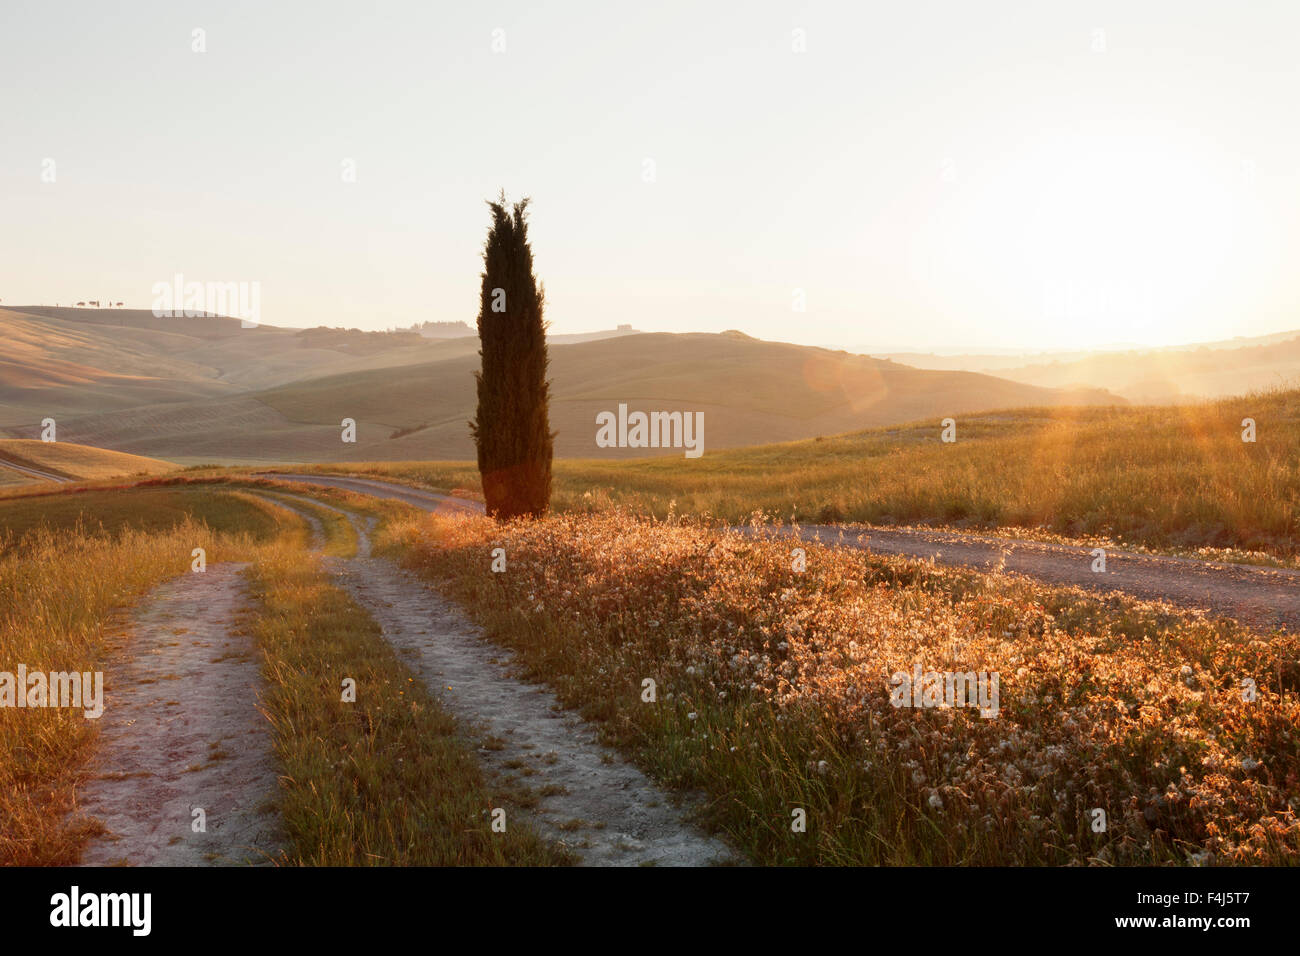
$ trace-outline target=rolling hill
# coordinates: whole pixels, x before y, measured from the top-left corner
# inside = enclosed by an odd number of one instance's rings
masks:
[[[36,437],[40,418],[55,415],[62,440],[185,462],[348,461],[474,458],[467,426],[475,405],[473,374],[478,365],[476,338],[426,339],[415,333],[368,333],[355,330],[243,328],[229,319],[157,319],[148,313],[108,312],[83,321],[79,310],[29,310],[0,316],[17,333],[0,353],[20,374],[0,379],[0,426],[15,437]],[[921,370],[885,360],[728,334],[634,333],[551,346],[552,424],[561,457],[635,457],[654,450],[596,448],[595,415],[624,403],[634,410],[703,412],[705,450],[814,437],[898,422],[1005,407],[1117,403],[1118,399],[1099,390],[1063,391],[970,372]],[[343,419],[357,422],[356,443],[341,441]],[[51,362],[75,366],[54,377]]]
[[[1284,388],[1300,386],[1300,329],[1282,333],[1169,348],[1114,351],[1042,353],[1036,355],[992,354],[940,355],[917,353],[899,353],[883,356],[920,368],[939,370],[975,370],[1031,385],[1073,388],[1102,388],[1139,403],[1159,403],[1218,398],[1243,394],[1259,388]]]
[[[238,320],[220,317],[160,318],[145,310],[109,310],[27,306],[0,310],[0,426],[46,417],[231,396],[308,377],[475,353],[476,339],[430,340],[413,333],[388,333],[333,329],[242,328]]]
[[[0,439],[0,470],[5,478],[13,480],[16,472],[4,466],[10,462],[66,478],[88,480],[123,476],[158,475],[177,470],[178,466],[170,462],[105,449],[63,442],[45,442],[38,440],[12,439]],[[29,477],[17,475],[18,481],[29,481]]]

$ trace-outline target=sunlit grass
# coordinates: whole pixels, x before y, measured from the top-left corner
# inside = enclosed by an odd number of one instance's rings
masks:
[[[707,794],[707,813],[760,863],[1011,864],[1296,863],[1300,855],[1300,635],[1258,636],[1234,624],[1162,606],[807,544],[807,571],[794,571],[790,544],[688,523],[659,523],[616,512],[499,525],[478,517],[421,517],[393,523],[385,546],[450,589],[497,641],[516,649],[531,677],[545,679],[661,781]],[[1001,710],[993,720],[967,709],[894,708],[889,701],[888,676],[919,663],[924,670],[999,673]],[[505,548],[507,572],[491,573],[491,550]],[[808,833],[791,831],[792,811],[807,810]],[[646,678],[657,683],[657,703],[641,700]],[[1107,829],[1092,832],[1093,809],[1106,811]],[[1243,699],[1244,678],[1256,682],[1256,700]]]
[[[375,622],[342,591],[330,584],[316,557],[290,547],[267,555],[251,572],[260,609],[252,626],[265,655],[266,705],[282,770],[280,806],[291,844],[291,861],[300,865],[546,865],[566,863],[568,858],[542,841],[525,823],[512,822],[504,834],[491,831],[491,810],[505,801],[504,795],[492,795],[453,718],[430,697],[422,682],[400,663]],[[342,701],[343,679],[356,681],[356,702]]]
[[[138,489],[96,490],[0,499],[0,554],[31,530],[43,528],[61,534],[101,533],[114,534],[126,529],[144,532],[168,532],[192,518],[220,533],[246,533],[258,540],[266,540],[277,532],[279,523],[262,502],[233,495],[219,488],[147,487]]]
[[[1121,543],[1168,549],[1228,548],[1289,558],[1300,556],[1300,392],[1288,391],[1185,407],[1022,409],[957,418],[957,442],[942,443],[938,420],[819,439],[728,451],[707,450],[700,459],[664,458],[629,461],[555,461],[553,509],[583,513],[623,508],[647,515],[709,515],[734,523],[746,522],[755,511],[802,522],[924,523],[969,528],[1044,530],[1064,536],[1103,536]],[[443,491],[479,488],[474,463],[409,462],[316,466],[321,470],[389,477]],[[1257,441],[1242,442],[1242,419],[1256,421]]]

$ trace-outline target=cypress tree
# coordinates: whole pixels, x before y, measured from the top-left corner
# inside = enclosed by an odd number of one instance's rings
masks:
[[[481,370],[475,373],[478,403],[475,419],[471,424],[488,515],[504,520],[519,516],[541,516],[549,506],[554,435],[549,430],[549,385],[545,378],[548,364],[544,316],[544,290],[535,280],[526,223],[527,198],[507,209],[503,190],[497,202],[488,201],[493,219],[485,245],[478,324]]]

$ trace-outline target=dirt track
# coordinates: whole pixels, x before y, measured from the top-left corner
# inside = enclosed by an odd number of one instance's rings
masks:
[[[1251,627],[1300,629],[1300,571],[1192,560],[1107,549],[1104,572],[1092,571],[1095,557],[1090,548],[994,537],[984,537],[948,532],[824,526],[806,526],[799,529],[800,538],[832,544],[841,544],[878,553],[910,556],[987,571],[1001,569],[1051,584],[1075,586],[1102,592],[1119,591],[1144,599],[1160,600],[1237,619]]]
[[[729,847],[689,824],[671,798],[640,771],[598,740],[596,731],[573,711],[565,710],[547,688],[520,680],[512,674],[512,652],[487,642],[477,627],[427,582],[387,560],[369,555],[369,528],[343,510],[358,532],[358,555],[350,559],[327,559],[338,581],[380,624],[386,639],[477,742],[490,741],[491,747],[480,747],[476,755],[486,771],[499,779],[518,778],[538,800],[526,818],[541,835],[573,852],[583,866],[693,866],[742,861]],[[308,510],[301,513],[321,539],[319,523]]]
[[[803,540],[819,540],[826,544],[867,549],[876,553],[902,555],[988,571],[998,568],[1051,584],[1075,586],[1101,592],[1117,591],[1145,599],[1160,600],[1237,619],[1251,627],[1300,630],[1300,571],[1208,562],[1107,550],[1105,573],[1092,572],[1094,558],[1091,549],[1013,539],[931,531],[829,526],[802,526],[797,533]],[[283,480],[323,484],[405,502],[430,511],[484,511],[480,503],[376,480],[333,476],[267,474]],[[796,533],[788,528],[774,532],[785,536]]]
[[[481,503],[399,484],[376,480],[341,476],[285,473],[258,473],[256,477],[315,484],[340,488],[387,499],[402,501],[427,511],[470,512],[484,513],[484,507]]]
[[[80,860],[83,865],[119,864],[166,866],[261,864],[274,860],[282,843],[276,806],[277,778],[269,725],[259,708],[260,669],[252,638],[237,629],[236,616],[248,600],[237,564],[221,564],[171,580],[156,589],[135,616],[121,665],[109,671],[95,776],[80,790],[79,810],[102,821],[109,831],[87,843]],[[195,809],[202,809],[204,832],[195,832]]]

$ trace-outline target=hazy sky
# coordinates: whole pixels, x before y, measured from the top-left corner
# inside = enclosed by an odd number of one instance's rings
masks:
[[[6,305],[105,298],[148,309],[153,284],[181,273],[189,280],[260,282],[263,323],[384,327],[426,320],[474,320],[489,195],[533,197],[532,242],[554,332],[584,331],[627,322],[647,331],[742,330],[759,337],[866,350],[1185,342],[1300,328],[1300,55],[1300,3],[1161,2],[647,3],[31,2],[0,0],[0,297]],[[193,30],[205,30],[206,53],[193,52]],[[344,160],[355,161],[356,182],[343,181]]]

